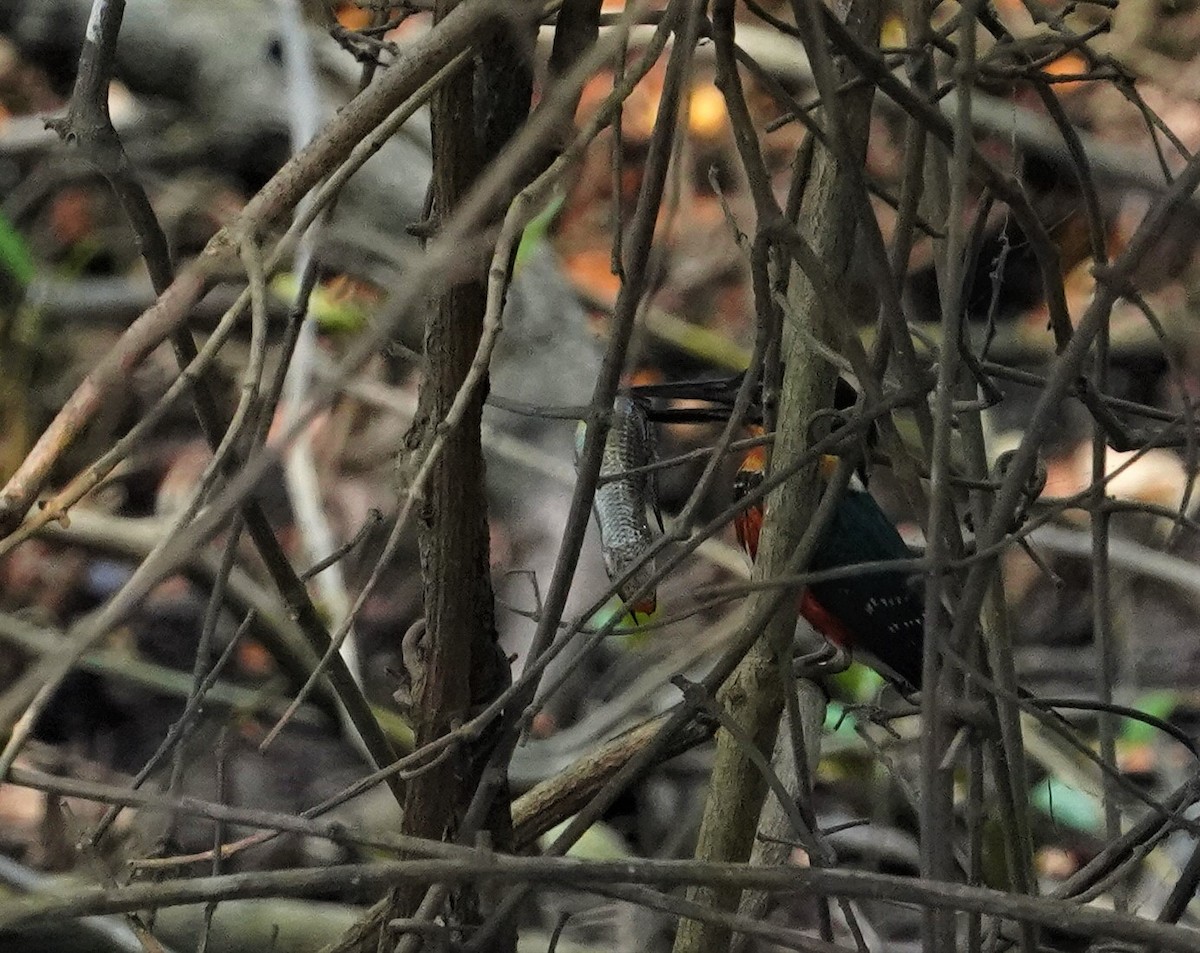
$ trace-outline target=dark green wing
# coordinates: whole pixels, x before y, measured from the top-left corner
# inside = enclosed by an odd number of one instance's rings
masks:
[[[867,652],[914,688],[920,688],[924,626],[924,601],[920,586],[909,573],[880,572],[810,585],[812,596],[854,637],[853,647]],[[867,492],[851,490],[840,501],[830,526],[812,559],[812,570],[825,570],[858,563],[911,558],[912,554],[886,514]]]

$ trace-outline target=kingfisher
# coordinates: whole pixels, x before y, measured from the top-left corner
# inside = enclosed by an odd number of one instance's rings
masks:
[[[920,689],[923,660],[924,598],[905,572],[875,572],[810,584],[800,594],[798,612],[821,634],[837,646],[868,656],[867,661],[906,695]],[[856,474],[837,505],[812,558],[809,569],[815,572],[859,564],[911,559],[912,554],[893,523],[867,489],[865,469]],[[708,402],[709,410],[693,407],[674,411],[656,407],[649,412],[654,421],[726,419],[744,378],[740,374],[729,377],[675,382],[633,388],[640,400],[683,398]],[[734,518],[738,543],[753,562],[756,558],[764,508],[762,499],[749,504]],[[744,456],[734,482],[734,499],[743,499],[762,483],[767,460],[763,446],[751,448]],[[839,377],[834,398],[835,411],[846,411],[857,403],[857,391],[848,381]],[[837,464],[837,457],[826,455],[818,468],[823,480],[828,480]],[[750,419],[762,420],[762,393],[756,395]],[[762,427],[752,423],[751,432],[762,435]]]
[[[911,585],[907,574],[899,572],[876,572],[813,583],[802,590],[797,611],[824,637],[839,647],[867,655],[869,664],[906,694],[920,689],[923,660],[924,601],[921,593]],[[913,555],[893,524],[857,474],[840,500],[813,554],[809,569],[816,572],[862,563],[909,559]],[[740,545],[752,562],[756,559],[764,509],[761,499],[747,505],[735,518],[735,531]],[[748,450],[734,479],[734,499],[743,499],[764,481],[766,458],[763,446]],[[829,455],[822,458],[819,468],[822,478],[828,481],[837,465],[837,458]]]

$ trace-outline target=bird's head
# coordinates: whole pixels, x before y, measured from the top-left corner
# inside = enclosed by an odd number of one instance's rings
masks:
[[[734,501],[742,500],[761,485],[765,475],[766,459],[765,446],[756,446],[747,451],[735,476],[733,486]],[[756,558],[763,516],[763,501],[759,499],[749,504],[736,515],[734,520],[735,530],[739,544],[753,562]],[[759,431],[757,435],[761,435],[761,429],[755,428]]]
[[[766,462],[766,450],[764,446],[756,446],[747,451],[734,478],[733,497],[736,502],[742,500],[760,486],[765,476]],[[764,510],[764,500],[758,499],[741,510],[734,518],[735,530],[739,544],[752,562],[756,560]],[[838,464],[838,456],[825,454],[821,457],[818,467],[821,478],[827,480],[832,476]],[[754,428],[754,436],[762,436],[762,428]]]

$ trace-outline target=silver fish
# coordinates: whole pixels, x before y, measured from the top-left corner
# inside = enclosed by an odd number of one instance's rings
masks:
[[[649,473],[639,473],[601,484],[595,493],[594,512],[600,533],[602,553],[609,578],[615,582],[651,547],[654,541],[647,514],[648,509],[654,510],[661,528],[654,477]],[[612,424],[607,436],[600,471],[601,477],[612,476],[650,464],[656,459],[653,432],[642,404],[622,394],[614,402]],[[630,598],[654,573],[654,560],[648,560],[620,588],[619,593],[632,615],[654,613],[656,606],[656,590],[652,588],[631,605]],[[576,461],[577,467],[586,434],[586,423],[580,422],[576,434]]]

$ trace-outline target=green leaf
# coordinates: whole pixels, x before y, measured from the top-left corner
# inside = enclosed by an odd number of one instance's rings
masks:
[[[845,706],[838,702],[832,700],[827,704],[824,727],[828,733],[844,735],[851,737],[857,737],[855,715],[847,714]]]
[[[27,286],[36,273],[36,265],[25,241],[5,216],[0,211],[0,265],[20,283],[22,287]]]
[[[630,859],[632,854],[623,837],[610,826],[602,822],[597,822],[588,828],[575,844],[568,851],[567,856],[594,861],[617,861]],[[543,848],[548,847],[566,828],[570,820],[561,823],[540,837],[539,842]]]
[[[523,233],[516,252],[514,268],[514,275],[526,263],[540,243],[544,241],[556,216],[563,206],[563,198],[560,194],[550,201],[543,210],[530,220]]]
[[[656,605],[654,612],[650,613],[639,612],[636,619],[627,611],[624,603],[618,596],[612,596],[589,620],[589,624],[599,629],[615,618],[619,619],[613,629],[613,636],[619,639],[619,644],[629,648],[642,647],[651,634],[641,631],[641,627],[658,619],[661,613],[661,606]]]
[[[1030,803],[1036,808],[1044,812],[1056,822],[1080,831],[1093,832],[1102,828],[1103,814],[1098,798],[1069,786],[1055,778],[1046,778],[1034,787],[1030,794]]]
[[[1167,720],[1179,704],[1179,696],[1177,692],[1165,689],[1143,695],[1132,706],[1146,714]],[[1121,741],[1133,744],[1147,744],[1153,742],[1159,734],[1158,730],[1148,724],[1130,719],[1124,719],[1124,725],[1120,737]]]
[[[861,702],[868,702],[876,696],[884,682],[883,677],[867,666],[860,663],[852,663],[847,669],[832,676],[832,681],[854,700]]]
[[[369,310],[360,303],[340,300],[318,285],[312,292],[309,302],[309,314],[323,333],[351,333],[359,331],[368,323]],[[299,288],[299,282],[296,275],[290,272],[277,275],[270,283],[270,291],[290,306],[295,303]]]
[[[407,753],[415,750],[415,733],[409,722],[398,713],[379,705],[372,705],[371,710],[383,731],[391,741],[397,745],[402,753]]]

